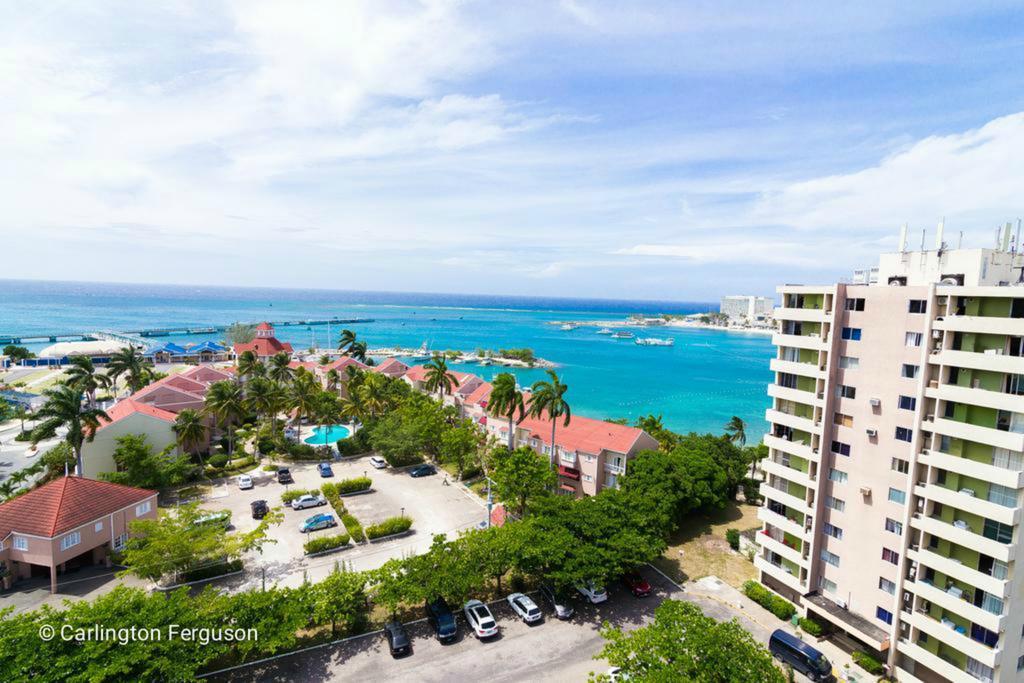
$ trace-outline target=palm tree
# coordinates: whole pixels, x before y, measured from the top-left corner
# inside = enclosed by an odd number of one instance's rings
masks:
[[[265,377],[256,377],[246,384],[246,401],[251,411],[256,414],[257,420],[264,416],[272,414],[277,405],[276,393],[277,385],[271,380]]]
[[[457,384],[457,379],[452,375],[448,369],[446,360],[441,354],[434,354],[432,358],[426,365],[425,387],[428,392],[437,392],[442,403],[446,394],[451,394],[454,388]]]
[[[348,348],[348,355],[357,360],[364,363],[367,361],[367,354],[368,348],[366,342],[360,341],[356,341]]]
[[[270,358],[269,365],[268,376],[273,380],[281,384],[286,384],[292,381],[296,372],[291,366],[291,356],[286,352],[279,352]]]
[[[229,381],[222,381],[211,384],[208,389],[205,400],[204,412],[212,417],[221,425],[226,427],[228,434],[228,453],[233,455],[234,422],[242,417],[245,413],[245,403],[244,392],[239,384]]]
[[[115,384],[121,376],[125,377],[130,393],[134,393],[150,382],[153,376],[152,364],[141,355],[136,347],[130,346],[121,349],[112,355],[107,365],[107,374]]]
[[[48,400],[37,410],[36,417],[42,419],[33,430],[32,440],[33,444],[56,433],[57,429],[62,427],[68,429],[65,438],[74,451],[76,463],[76,474],[81,477],[83,471],[82,450],[83,443],[92,441],[101,419],[109,420],[109,416],[103,411],[92,407],[82,408],[82,391],[74,387],[63,385],[59,385],[44,392]]]
[[[303,371],[297,373],[290,387],[288,399],[288,405],[295,410],[296,430],[297,434],[301,423],[302,416],[310,417],[315,412],[320,389],[319,385],[310,373]]]
[[[337,392],[341,383],[341,379],[339,374],[336,369],[331,369],[326,374],[326,390],[333,392]]]
[[[724,426],[724,430],[730,441],[742,448],[746,444],[745,423],[739,416],[733,416],[728,423]]]
[[[65,372],[65,378],[64,383],[85,393],[90,407],[96,407],[96,390],[110,387],[111,381],[107,374],[97,373],[91,358],[84,356],[71,358],[71,364]]]
[[[354,331],[347,329],[343,329],[340,334],[339,340],[338,349],[344,353],[347,353],[356,342],[356,334]]]
[[[513,451],[514,443],[516,415],[517,411],[519,415],[518,421],[522,421],[525,416],[525,407],[522,393],[518,388],[515,376],[511,373],[505,372],[497,375],[493,381],[493,387],[488,402],[488,409],[499,415],[509,418],[508,449]]]
[[[198,452],[198,446],[206,441],[208,428],[205,418],[196,409],[184,409],[177,415],[172,429],[175,434],[179,451],[192,452]]]
[[[243,380],[265,374],[265,368],[261,369],[262,363],[253,351],[247,350],[238,356],[237,361],[237,373],[240,380]]]
[[[363,381],[353,393],[359,397],[359,401],[365,412],[366,416],[373,418],[385,412],[391,405],[388,394],[388,379],[382,375],[372,373],[367,375]]]
[[[529,413],[532,417],[543,418],[545,414],[551,419],[551,446],[550,463],[554,468],[556,444],[555,438],[556,426],[559,417],[564,417],[563,426],[568,426],[571,419],[571,409],[564,397],[568,389],[567,385],[561,382],[554,370],[548,370],[549,381],[537,381],[532,385],[529,406]]]
[[[340,413],[343,418],[351,422],[364,422],[368,414],[368,410],[363,398],[365,394],[361,387],[359,391],[351,392],[347,397],[343,399],[340,408]]]

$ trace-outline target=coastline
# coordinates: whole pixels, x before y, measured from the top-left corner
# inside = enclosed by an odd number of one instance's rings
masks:
[[[672,328],[683,329],[713,330],[736,333],[767,335],[770,336],[776,332],[773,328],[737,327],[694,322],[686,319],[671,319],[659,324],[654,325],[625,320],[555,321],[549,321],[548,324],[558,326],[569,324],[576,327],[617,328],[638,328],[652,331]]]

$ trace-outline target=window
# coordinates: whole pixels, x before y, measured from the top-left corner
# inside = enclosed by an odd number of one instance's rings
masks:
[[[591,482],[593,481],[593,477],[591,475],[583,474],[583,481],[587,482]]]
[[[862,330],[860,328],[856,328],[844,327],[841,333],[841,338],[845,340],[857,341],[861,340],[861,334]]]
[[[13,540],[12,547],[16,550],[28,551],[28,540],[24,537],[16,536]]]
[[[850,299],[845,299],[845,310],[850,311],[864,311],[864,307],[865,301],[863,298],[854,298]]]
[[[825,591],[835,594],[838,590],[837,584],[834,582],[825,578],[822,575],[819,579],[819,588]]]
[[[850,456],[850,445],[837,441],[832,441],[831,446],[831,451],[834,453],[845,456]]]
[[[116,537],[113,542],[113,549],[118,550],[122,550],[125,548],[128,538],[128,534],[124,533]]]
[[[897,427],[895,430],[895,439],[907,442],[911,442],[913,433],[912,429],[903,427]]]
[[[891,625],[893,620],[893,616],[891,612],[879,606],[880,607],[876,607],[876,617],[880,620],[889,625]]]
[[[842,369],[857,369],[859,366],[859,358],[855,357],[841,356],[839,360],[839,367]]]
[[[921,345],[923,338],[923,334],[918,332],[907,332],[905,336],[905,345],[908,347],[918,347]]]
[[[838,555],[835,554],[823,549],[821,552],[821,560],[831,565],[838,567],[840,563],[840,559]]]
[[[979,590],[979,593],[982,597],[979,605],[985,610],[996,615],[1002,615],[1004,608],[1004,604],[1003,600],[995,596]],[[976,596],[976,605],[977,603],[977,594]]]
[[[1016,489],[1010,488],[1005,486],[994,484],[990,484],[987,500],[1005,507],[1012,508],[1017,507],[1017,498]]]
[[[892,550],[887,548],[883,548],[882,553],[882,559],[895,565],[899,563],[899,554]]]
[[[904,378],[916,379],[919,373],[920,367],[919,365],[911,364],[903,364],[902,367],[901,376]]]
[[[878,587],[882,590],[890,594],[895,594],[896,585],[895,583],[883,577],[880,577]]]
[[[80,533],[76,531],[70,533],[61,539],[61,551],[66,550],[79,544],[81,540]]]
[[[990,681],[994,680],[994,669],[968,656],[965,669],[968,674],[974,678],[981,681]]]
[[[900,473],[905,474],[909,472],[909,461],[899,458],[892,457],[891,460],[891,469]]]
[[[1004,524],[995,521],[986,519],[984,523],[983,531],[983,535],[988,538],[1004,544],[1010,544],[1012,539],[1013,526]]]
[[[888,491],[888,500],[895,503],[904,504],[906,498],[906,494],[904,491],[894,488],[890,487]]]
[[[852,416],[847,415],[839,413],[833,413],[833,420],[834,424],[846,427],[853,427],[853,420]]]
[[[841,540],[843,536],[843,530],[829,523],[825,523],[824,528],[824,533],[838,540]]]
[[[1023,655],[1018,658],[1017,663],[1017,671],[1024,671],[1024,655]]]
[[[798,379],[796,375],[789,373],[779,373],[777,382],[779,386],[787,388],[797,388]]]
[[[901,409],[913,411],[916,409],[916,398],[908,396],[900,395],[898,402],[898,408]]]
[[[103,531],[103,523],[101,520],[100,522],[96,522],[94,526],[94,532],[98,533]]]
[[[136,517],[141,516],[151,511],[151,501],[147,501],[141,504],[140,504],[135,507],[135,513]]]
[[[902,523],[890,518],[886,518],[885,523],[885,530],[897,534],[902,534],[903,528]]]
[[[856,395],[856,388],[851,386],[845,385],[839,385],[836,390],[836,394],[837,398],[845,398],[854,399]]]
[[[834,482],[841,483],[846,483],[848,479],[847,473],[834,468],[830,468],[829,473],[829,479]]]
[[[835,498],[830,496],[826,498],[826,506],[834,510],[841,512],[845,511],[845,501],[841,499]]]
[[[908,309],[909,313],[914,314],[921,314],[926,313],[927,309],[927,300],[910,300],[908,305]]]

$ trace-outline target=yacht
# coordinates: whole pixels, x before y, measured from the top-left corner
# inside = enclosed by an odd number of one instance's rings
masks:
[[[420,347],[411,355],[408,357],[412,360],[426,360],[430,359],[431,355],[429,351],[427,341],[424,341]]]
[[[565,323],[560,326],[560,329],[564,331],[570,331],[575,330],[578,326],[574,324],[570,323]]]
[[[612,334],[612,338],[621,339],[625,339],[634,338],[634,333],[627,331],[617,331]]]
[[[612,330],[608,328],[602,328],[596,332],[598,333],[596,334],[607,335],[613,335],[613,330]]]
[[[674,346],[674,338],[664,338],[666,339],[649,337],[647,338],[637,338],[634,340],[636,345],[649,346]]]

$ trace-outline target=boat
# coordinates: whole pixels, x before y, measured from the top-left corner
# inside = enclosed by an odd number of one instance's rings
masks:
[[[493,361],[489,358],[485,358],[481,360],[480,360],[479,364],[482,366],[489,366],[493,365]]]
[[[571,323],[565,323],[560,326],[560,329],[564,331],[570,331],[574,330],[579,326]]]
[[[596,332],[598,333],[596,334],[607,335],[612,335],[614,331],[608,328],[602,328]]]
[[[649,346],[674,346],[674,338],[666,338],[664,339],[660,338],[648,337],[646,338],[637,338],[634,340],[636,345]]]
[[[634,337],[633,333],[628,331],[617,331],[612,334],[612,338],[621,339],[626,339]]]
[[[427,341],[424,341],[420,347],[411,355],[408,357],[412,360],[425,360],[430,359],[431,355],[429,351]]]

